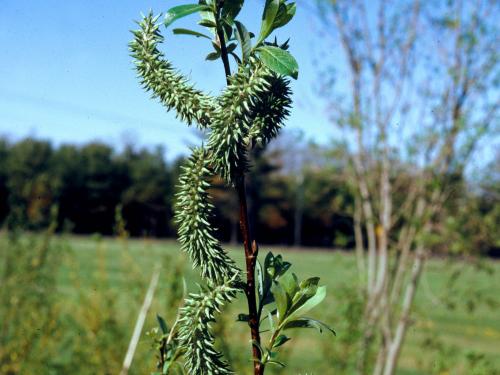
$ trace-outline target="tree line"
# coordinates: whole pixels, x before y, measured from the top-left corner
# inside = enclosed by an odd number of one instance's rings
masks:
[[[66,144],[56,147],[50,141],[31,138],[27,138],[16,142],[0,139],[0,221],[4,227],[15,227],[27,230],[40,230],[49,224],[51,207],[58,206],[58,230],[78,234],[98,233],[109,236],[116,232],[117,214],[123,219],[127,230],[132,236],[176,237],[176,226],[173,220],[172,206],[175,201],[175,182],[184,161],[182,156],[168,162],[163,148],[138,148],[128,144],[119,151],[106,143],[92,142],[81,146]],[[257,236],[268,243],[290,246],[304,246],[354,248],[354,217],[355,201],[352,188],[346,183],[348,166],[344,160],[342,149],[324,147],[302,141],[300,136],[285,132],[272,148],[258,150],[251,155],[252,171],[249,175],[249,208],[254,219],[251,224]],[[494,161],[479,172],[478,183],[467,183],[462,175],[449,176],[453,186],[439,238],[435,245],[436,250],[463,252],[465,248],[473,248],[483,253],[495,253],[500,245],[495,235],[495,226],[500,216],[498,202],[500,190],[498,182],[498,163]],[[234,243],[240,240],[237,212],[237,197],[220,179],[210,193],[217,208],[213,221],[220,229],[218,234],[221,240]],[[399,180],[411,168],[402,165],[398,168]],[[293,141],[300,150],[292,153],[286,145]],[[403,188],[397,194],[404,196]]]

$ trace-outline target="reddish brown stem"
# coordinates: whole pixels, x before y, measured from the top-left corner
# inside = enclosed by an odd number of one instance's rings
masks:
[[[238,180],[236,188],[239,197],[240,215],[240,227],[243,239],[245,253],[246,269],[246,274],[247,278],[245,291],[248,303],[249,320],[249,324],[251,332],[252,342],[256,342],[260,344],[259,319],[258,317],[255,284],[255,271],[258,252],[258,248],[256,242],[251,240],[251,234],[249,224],[244,174]],[[261,353],[257,346],[252,343],[252,349],[254,361],[254,375],[263,375],[264,368],[261,363]]]
[[[248,306],[249,324],[251,332],[254,369],[254,375],[263,375],[264,367],[261,362],[261,353],[256,343],[260,344],[259,319],[257,309],[255,282],[255,271],[258,252],[258,248],[256,242],[252,240],[249,223],[245,184],[245,175],[243,170],[237,180],[235,187],[238,193],[239,203],[240,228],[242,234],[245,254],[246,266],[246,279],[245,293],[247,298]],[[220,44],[221,56],[225,71],[227,84],[230,84],[229,80],[230,74],[231,76],[228,54],[223,31],[221,25],[219,24],[220,14],[224,1],[218,1],[216,18],[217,30],[217,37]]]

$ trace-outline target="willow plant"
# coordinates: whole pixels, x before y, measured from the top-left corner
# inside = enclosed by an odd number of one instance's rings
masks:
[[[239,292],[243,292],[248,302],[248,311],[238,315],[237,320],[246,323],[250,328],[253,370],[255,375],[262,374],[269,363],[284,366],[277,358],[279,348],[288,341],[285,331],[294,328],[314,328],[334,332],[321,322],[303,315],[325,298],[325,286],[319,286],[319,278],[314,277],[301,281],[290,270],[291,264],[269,252],[262,263],[257,260],[259,249],[249,226],[245,186],[245,175],[250,168],[249,154],[254,147],[263,147],[277,135],[289,113],[291,102],[290,77],[298,79],[298,63],[288,51],[288,41],[282,44],[267,40],[274,30],[287,24],[294,17],[296,5],[285,0],[267,0],[263,11],[261,29],[258,35],[249,32],[243,23],[236,19],[245,0],[202,0],[198,3],[172,7],[165,15],[163,25],[168,28],[181,17],[198,14],[202,19],[197,23],[207,31],[203,32],[181,28],[172,28],[173,33],[207,39],[214,49],[205,59],[211,61],[222,60],[227,86],[217,98],[195,88],[186,77],[176,70],[158,48],[162,41],[160,15],[156,16],[151,12],[142,18],[130,47],[142,85],[169,110],[174,110],[179,118],[188,125],[195,125],[208,136],[201,146],[195,148],[184,166],[179,181],[175,213],[182,250],[189,254],[193,264],[199,271],[204,283],[199,292],[188,295],[172,327],[159,317],[160,329],[157,339],[159,373],[164,374],[179,372],[200,375],[232,373],[231,367],[214,347],[214,337],[209,327],[224,305],[231,302]],[[209,193],[212,179],[218,174],[237,192],[239,199],[240,226],[244,245],[246,271],[244,275],[216,238],[216,230],[210,223],[213,207]]]

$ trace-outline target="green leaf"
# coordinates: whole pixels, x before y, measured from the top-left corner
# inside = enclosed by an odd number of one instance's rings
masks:
[[[266,256],[264,264],[264,268],[265,268],[267,274],[268,274],[272,277],[274,277],[275,273],[274,260],[275,260],[274,256],[272,252],[269,252]]]
[[[203,19],[198,22],[198,23],[201,27],[202,26],[209,28],[216,28],[216,26],[217,26],[215,22],[209,19]]]
[[[273,24],[273,29],[277,29],[277,28],[285,26],[294,16],[296,12],[296,3],[291,3],[287,4],[283,3],[280,3],[279,9]]]
[[[283,287],[287,294],[290,300],[292,300],[292,299],[299,290],[299,285],[297,277],[294,273],[290,272],[287,272],[279,278],[278,283]]]
[[[298,64],[294,57],[287,51],[277,47],[271,46],[263,46],[258,49],[262,62],[271,70],[276,73],[281,75],[290,76],[297,80],[298,77]]]
[[[226,0],[224,3],[221,14],[222,18],[229,22],[230,24],[234,20],[241,10],[244,0]]]
[[[239,21],[235,21],[236,31],[236,37],[238,41],[240,44],[242,51],[242,59],[244,62],[248,60],[250,56],[251,46],[250,34],[249,33],[245,26],[240,22]]]
[[[256,265],[257,286],[259,301],[262,303],[264,292],[264,277],[262,267],[259,261],[258,262],[257,260]]]
[[[323,301],[326,295],[326,286],[322,286],[317,288],[316,293],[299,306],[293,310],[287,319],[292,320],[309,311]]]
[[[299,291],[293,298],[292,302],[292,306],[296,308],[300,306],[307,300],[316,294],[318,288],[318,284],[320,279],[319,277],[314,277],[305,280],[301,282]]]
[[[161,316],[157,314],[156,317],[163,334],[167,334],[169,332],[168,327],[168,326],[165,321]]]
[[[224,33],[225,39],[227,42],[235,39],[233,36],[233,30],[232,21],[230,25],[226,21],[222,22],[222,25]]]
[[[191,35],[193,36],[206,38],[210,40],[212,39],[208,36],[204,34],[193,30],[181,28],[175,28],[174,30],[173,28],[173,33],[177,35]]]
[[[162,373],[164,374],[168,374],[170,369],[172,365],[172,361],[166,361],[164,364],[163,368],[162,369]]]
[[[287,366],[283,363],[279,361],[275,360],[269,360],[265,362],[268,364],[278,365],[276,366],[283,368]]]
[[[275,279],[280,276],[286,273],[287,270],[291,267],[291,263],[284,261],[283,260],[281,255],[277,255],[275,258],[274,256],[269,259],[269,263],[266,269],[267,269],[269,274]]]
[[[275,301],[274,297],[272,293],[270,293],[270,285],[264,289],[264,297],[262,303],[264,306],[269,304]]]
[[[318,286],[320,279],[319,277],[312,277],[302,281],[300,284],[300,289],[305,289],[310,287],[311,286]]]
[[[272,252],[268,252],[266,255],[264,262],[264,264],[265,268],[269,267],[269,266],[274,258],[274,256]]]
[[[220,54],[221,53],[221,49],[219,45],[214,41],[212,41],[212,45],[214,48],[214,50]]]
[[[273,345],[273,348],[277,348],[277,347],[281,346],[291,339],[285,335],[279,335],[276,339]]]
[[[219,53],[218,51],[216,52],[209,53],[206,57],[206,60],[211,61],[217,60],[217,59],[221,57],[220,51]]]
[[[286,323],[283,327],[283,329],[304,328],[313,328],[317,329],[321,334],[325,328],[329,333],[330,331],[333,335],[337,335],[335,331],[323,322],[313,319],[304,317],[293,320]]]
[[[266,3],[262,17],[262,21],[260,33],[259,37],[256,43],[257,46],[269,36],[273,30],[273,24],[279,9],[279,0],[266,0]]]
[[[272,315],[272,314],[273,313],[269,312],[267,314],[269,322],[271,332],[274,333],[275,331],[274,321]]]
[[[283,288],[280,284],[276,283],[274,283],[271,289],[271,291],[275,299],[277,307],[278,315],[278,321],[281,322],[284,320],[288,309],[289,304],[288,297],[285,290]]]
[[[197,12],[209,10],[211,9],[207,5],[199,4],[188,4],[184,5],[176,6],[168,10],[166,13],[164,21],[165,27],[167,27],[171,24],[178,19],[189,15]]]
[[[263,275],[264,273],[263,282],[264,298],[262,302],[265,305],[274,302],[274,298],[272,294],[270,293],[269,292],[272,284],[272,280],[271,276],[269,272],[269,268],[271,263],[274,262],[274,257],[271,251],[266,256],[264,262]]]
[[[237,64],[241,64],[242,62],[238,55],[236,53],[232,52],[230,52],[230,54],[235,60]]]

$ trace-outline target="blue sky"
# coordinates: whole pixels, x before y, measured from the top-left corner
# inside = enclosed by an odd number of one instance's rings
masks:
[[[69,142],[79,144],[93,140],[100,140],[118,146],[130,141],[139,146],[165,145],[168,158],[187,151],[190,143],[197,143],[193,130],[186,127],[141,89],[126,47],[131,38],[130,32],[141,13],[153,9],[154,13],[165,12],[168,8],[188,1],[140,1],[136,0],[116,1],[77,0],[65,1],[55,0],[33,1],[3,0],[0,15],[0,44],[3,48],[0,63],[0,135],[5,135],[14,140],[29,135],[52,140],[56,144]],[[301,128],[306,136],[320,142],[327,142],[334,134],[333,127],[328,123],[323,103],[316,98],[314,84],[318,77],[312,61],[318,47],[312,43],[316,22],[309,9],[299,6],[296,18],[278,33],[278,37],[291,37],[291,51],[296,57],[300,66],[299,80],[293,84],[295,105],[287,125],[293,129]],[[203,59],[210,49],[206,40],[174,35],[164,29],[165,41],[163,50],[179,69],[193,78],[200,88],[216,93],[224,87],[224,75],[221,61],[208,62]],[[258,31],[263,0],[248,0],[241,17],[251,30]],[[198,20],[196,15],[178,21],[179,27],[191,27]]]

